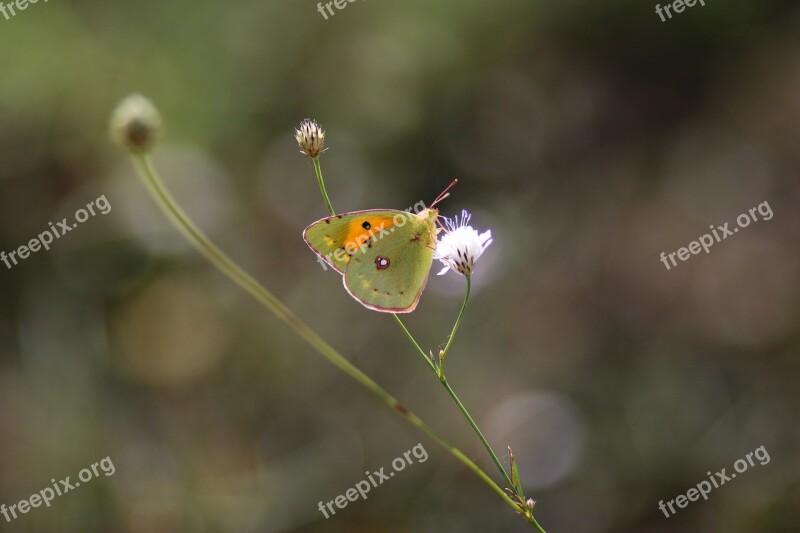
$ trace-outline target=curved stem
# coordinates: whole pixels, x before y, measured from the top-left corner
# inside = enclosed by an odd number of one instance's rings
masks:
[[[509,488],[513,488],[514,484],[494,451],[478,426],[450,385],[445,376],[443,370],[443,361],[445,356],[451,345],[462,319],[469,300],[471,284],[470,276],[466,276],[467,282],[467,287],[464,300],[448,341],[442,353],[438,368],[430,359],[398,316],[394,313],[393,316],[407,337],[439,378],[441,383],[458,407],[482,443],[505,480]]]
[[[453,328],[446,344],[440,355],[439,374],[442,380],[444,375],[443,364],[446,356],[454,339],[461,322],[469,300],[471,289],[471,279],[470,275],[466,275],[467,288],[466,289],[465,297]]]
[[[444,376],[441,376],[440,381],[459,408],[481,441],[510,488],[515,487],[496,454],[477,425]],[[412,343],[418,352],[429,365],[434,372],[438,374],[438,371],[436,367],[401,320],[397,314],[392,315],[407,337]],[[524,514],[525,519],[541,533],[546,533],[544,529],[538,524],[530,510],[526,510]],[[522,507],[515,504],[518,513]],[[523,506],[525,502],[521,502]]]
[[[508,485],[509,488],[513,489],[514,485],[511,479],[505,470],[501,462],[474,420],[456,394],[452,388],[444,375],[442,375],[441,382],[468,422],[481,441]]]
[[[414,346],[418,352],[422,355],[423,358],[435,373],[437,372],[437,368],[429,356],[425,354],[424,350],[422,349],[413,336],[401,320],[397,314],[392,313],[393,318],[394,318],[407,337]]]
[[[312,158],[320,190],[327,208],[331,215],[336,215],[330,201],[328,194],[325,187],[324,181],[322,175],[321,167],[318,156]]]
[[[419,353],[425,361],[439,377],[439,381],[456,404],[479,439],[490,456],[510,488],[515,487],[508,474],[496,454],[467,409],[458,397],[443,373],[440,373],[441,367],[437,368],[430,359],[400,318],[397,314],[392,314],[395,320]],[[453,335],[458,328],[458,324],[461,320],[469,295],[468,291],[457,322],[453,330]]]
[[[440,357],[439,372],[440,380],[450,396],[457,405],[491,456],[495,464],[500,471],[504,478],[510,488],[514,487],[513,483],[498,457],[477,425],[450,385],[444,373],[443,367],[445,358],[451,346],[459,327],[468,304],[471,290],[471,275],[465,275],[466,281],[466,290],[464,300],[447,343]]]
[[[285,323],[329,361],[385,403],[410,423],[420,429],[477,475],[509,505],[517,512],[520,507],[479,467],[459,450],[446,441],[384,389],[340,354],[307,325],[278,299],[226,255],[203,233],[194,224],[177,203],[161,181],[147,156],[134,154],[133,159],[140,176],[148,190],[175,225],[204,257],[235,283],[251,295]]]

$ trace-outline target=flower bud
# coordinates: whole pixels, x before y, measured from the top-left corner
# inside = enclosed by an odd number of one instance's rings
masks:
[[[299,127],[296,131],[295,136],[301,153],[313,158],[318,156],[324,149],[325,133],[315,120],[307,118],[300,123]]]
[[[160,114],[150,100],[139,94],[131,94],[122,100],[112,114],[110,122],[110,133],[113,140],[125,149],[137,154],[149,153],[155,146],[160,136],[162,128],[162,122]]]

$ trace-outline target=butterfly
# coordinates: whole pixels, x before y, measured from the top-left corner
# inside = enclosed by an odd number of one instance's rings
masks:
[[[456,180],[428,207],[415,212],[387,209],[375,209],[351,212],[328,216],[309,225],[303,232],[304,241],[319,258],[343,276],[344,287],[353,298],[369,309],[381,312],[408,313],[415,309],[427,282],[433,259],[436,243],[438,211],[433,206],[448,196],[448,190],[458,181]]]

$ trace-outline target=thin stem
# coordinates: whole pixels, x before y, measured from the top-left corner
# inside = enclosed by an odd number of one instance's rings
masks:
[[[421,430],[476,474],[510,506],[516,511],[520,510],[519,506],[478,466],[459,450],[446,441],[384,389],[341,355],[264,287],[226,255],[203,233],[194,224],[177,203],[159,178],[147,155],[133,155],[133,159],[140,176],[149,192],[175,225],[187,238],[200,253],[230,279],[261,303],[285,323],[329,361],[381,400],[410,423]]]
[[[540,533],[546,533],[546,532],[538,523],[532,513],[526,514],[526,518],[530,524],[532,524],[539,532]]]
[[[443,377],[443,371],[444,361],[447,354],[454,339],[461,322],[469,300],[471,289],[471,279],[470,275],[465,275],[467,284],[465,296],[459,313],[450,335],[446,344],[440,355],[439,373],[440,377]]]
[[[328,194],[326,190],[322,174],[321,167],[318,156],[312,158],[320,190],[327,208],[331,215],[336,215],[330,201]]]
[[[509,488],[516,490],[510,478],[501,462],[474,420],[456,394],[443,374],[440,381],[458,407],[492,458],[493,461],[503,476]]]
[[[492,458],[495,464],[502,474],[509,487],[513,488],[514,486],[504,467],[477,425],[444,376],[440,376],[440,380],[442,384],[461,411],[471,426]],[[434,372],[438,374],[437,368],[421,347],[397,314],[392,315],[407,337]],[[544,531],[535,520],[531,514],[525,514],[526,519],[542,533],[546,533]]]
[[[492,458],[493,461],[504,478],[510,489],[515,487],[501,462],[476,423],[456,394],[447,380],[443,372],[443,363],[444,355],[441,356],[438,367],[433,363],[401,320],[396,314],[392,314],[394,318],[412,344],[431,368],[439,377],[440,381],[460,410]],[[469,300],[471,284],[470,276],[466,276],[467,280],[467,287],[465,297],[460,311],[453,328],[448,342],[443,351],[445,355],[451,344],[460,324]]]
[[[424,350],[422,349],[413,336],[401,320],[397,314],[392,313],[393,318],[394,318],[407,337],[435,373],[438,373],[435,365],[429,356],[425,354]]]
[[[498,457],[473,419],[448,382],[443,369],[445,358],[452,344],[459,327],[468,304],[471,290],[471,275],[465,275],[466,281],[466,290],[464,300],[447,343],[440,356],[439,373],[442,384],[461,411],[491,456],[495,464],[502,474],[505,480],[508,484],[509,488],[515,488],[509,476]]]
[[[438,368],[430,359],[402,321],[396,314],[392,315],[405,334],[417,351],[439,377],[442,384],[472,428],[491,457],[494,463],[502,475],[509,488],[516,490],[512,481],[495,452],[470,414],[448,382],[442,368],[444,357],[449,349],[460,324],[468,302],[471,288],[471,278],[467,276],[467,286],[465,298],[447,344],[444,349]],[[531,511],[527,510],[524,514],[527,521],[541,533],[546,533],[535,519]],[[525,502],[521,502],[523,506]]]

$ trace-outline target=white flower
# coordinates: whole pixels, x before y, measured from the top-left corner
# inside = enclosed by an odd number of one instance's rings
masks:
[[[437,274],[442,276],[450,269],[468,277],[473,271],[475,264],[486,249],[492,243],[491,230],[480,233],[468,225],[471,216],[466,210],[462,210],[461,218],[445,219],[446,231],[437,244],[433,259],[439,259],[446,267]]]

